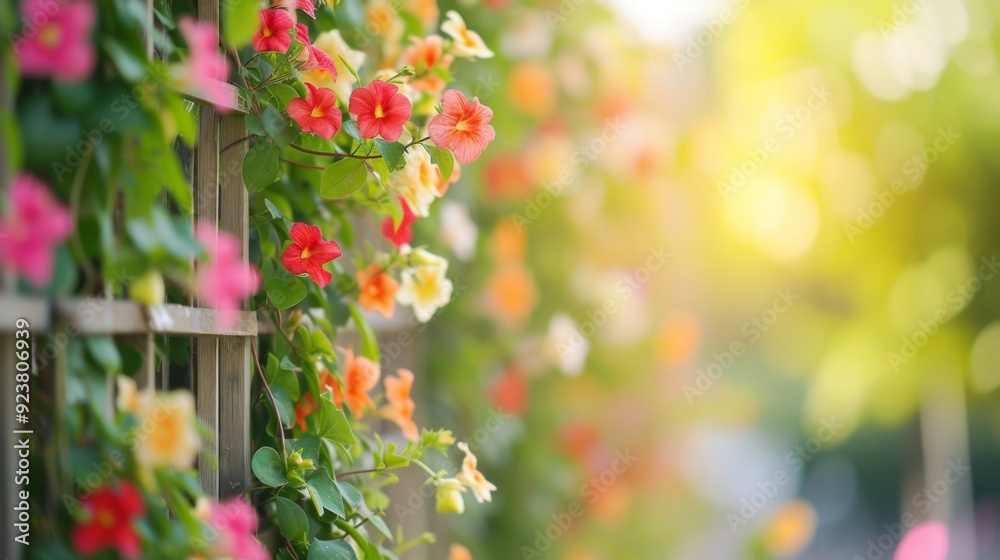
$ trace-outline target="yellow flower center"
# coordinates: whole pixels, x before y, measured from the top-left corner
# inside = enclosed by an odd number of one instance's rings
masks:
[[[455,129],[458,131],[464,132],[470,130],[471,128],[468,123],[468,120],[461,120],[456,124]]]
[[[323,111],[318,107],[316,107],[312,109],[311,113],[311,117],[316,118],[322,118],[324,115]]]
[[[58,26],[50,24],[43,27],[39,34],[39,40],[42,46],[48,49],[52,49],[59,45],[62,33]]]
[[[263,37],[269,37],[273,34],[272,33],[270,29],[266,27],[262,28],[262,33]]]
[[[419,277],[415,287],[420,296],[420,299],[425,301],[433,299],[439,296],[440,290],[437,275],[433,272],[426,272],[422,271],[418,273]]]
[[[375,117],[378,118],[383,118],[384,116],[384,112],[383,108],[381,104],[378,104],[375,108]]]
[[[102,509],[97,513],[96,520],[99,525],[103,527],[108,528],[112,527],[115,523],[115,519],[114,514],[110,511],[106,509]]]
[[[304,260],[308,259],[311,257],[311,253],[310,249],[304,247],[301,253],[301,259]],[[314,112],[314,117],[315,115],[315,110]]]

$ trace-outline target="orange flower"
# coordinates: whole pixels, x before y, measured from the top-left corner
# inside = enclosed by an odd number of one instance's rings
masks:
[[[433,71],[437,69],[448,70],[453,60],[453,55],[443,55],[443,39],[437,35],[430,35],[425,39],[415,36],[410,38],[413,44],[402,53],[402,60],[404,65],[412,67],[419,78],[415,77],[408,82],[409,86],[416,90],[434,94],[440,94],[446,86],[446,81]]]
[[[486,298],[487,308],[500,325],[504,327],[514,327],[522,324],[526,321],[533,310],[537,301],[537,289],[529,270],[522,263],[512,262],[498,269],[490,280],[486,288]]]
[[[319,376],[319,389],[321,393],[327,390],[330,392],[332,401],[338,408],[342,408],[343,402],[343,395],[340,383],[336,376],[327,370],[324,369]]]
[[[506,263],[514,261],[520,261],[524,259],[526,251],[526,237],[513,220],[502,220],[498,225],[493,234],[490,244],[491,255],[496,263]]]
[[[306,420],[306,416],[317,410],[318,405],[308,392],[305,392],[294,407],[295,417],[296,415],[295,426],[304,431],[307,429]]]
[[[552,72],[537,62],[527,61],[517,65],[508,77],[507,86],[507,95],[513,107],[519,111],[534,116],[542,116],[552,113],[556,100],[556,88]]]
[[[383,271],[379,264],[374,263],[362,270],[357,271],[356,275],[360,290],[358,301],[360,306],[367,311],[378,312],[388,318],[392,317],[395,307],[395,298],[399,288],[399,283],[389,275]]]
[[[353,350],[349,349],[345,351],[343,370],[344,374],[344,383],[343,400],[350,408],[356,418],[361,418],[365,408],[375,406],[368,393],[378,384],[380,376],[379,365],[363,356],[355,357]]]
[[[406,369],[399,369],[396,378],[390,377],[385,378],[385,393],[388,404],[386,412],[387,417],[398,425],[407,439],[416,442],[419,438],[419,430],[413,419],[415,404],[411,397],[411,392],[415,374]]]
[[[473,560],[470,552],[467,548],[462,545],[458,544],[452,544],[450,549],[450,553],[449,560]]]

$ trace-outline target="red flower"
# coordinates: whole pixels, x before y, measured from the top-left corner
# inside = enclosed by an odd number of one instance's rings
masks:
[[[493,111],[479,102],[477,97],[470,103],[463,94],[456,90],[447,90],[444,95],[442,103],[442,113],[434,117],[429,124],[429,136],[437,146],[447,148],[454,152],[456,159],[464,164],[474,161],[495,137],[495,130],[489,123],[493,116]]]
[[[400,93],[397,86],[380,80],[374,80],[366,87],[357,89],[352,92],[349,103],[349,111],[356,118],[360,133],[363,138],[370,139],[380,135],[387,141],[396,141],[401,136],[404,124],[409,120],[412,110],[412,105],[408,98]]]
[[[297,275],[306,274],[321,287],[325,287],[332,279],[332,274],[323,268],[325,264],[338,258],[343,254],[337,242],[323,240],[320,228],[302,223],[295,223],[290,232],[290,237],[293,243],[286,248],[281,258],[283,265],[293,274]]]
[[[296,9],[300,9],[309,15],[312,19],[316,19],[315,12],[316,8],[313,0],[277,0],[272,3],[272,7],[277,8],[283,8],[292,13]]]
[[[294,22],[291,17],[285,10],[278,9],[259,10],[260,27],[252,40],[253,46],[257,52],[275,51],[285,53],[290,46],[292,39],[290,31],[294,26]]]
[[[77,553],[83,556],[91,556],[110,547],[124,556],[132,558],[138,557],[141,551],[140,538],[132,523],[135,519],[145,513],[145,505],[141,496],[134,486],[123,481],[116,490],[105,485],[82,500],[82,506],[88,515],[88,521],[72,528],[71,539],[73,546]]]
[[[297,98],[290,101],[288,107],[287,112],[300,126],[303,132],[313,132],[324,139],[329,140],[333,138],[339,130],[342,124],[342,115],[340,109],[336,107],[336,95],[332,90],[325,88],[319,88],[307,83],[308,92],[305,99]]]
[[[410,225],[415,222],[417,218],[405,200],[400,199],[403,211],[403,218],[398,228],[396,228],[392,217],[388,217],[383,221],[382,228],[382,233],[384,237],[398,247],[408,243],[412,240],[413,233]]]

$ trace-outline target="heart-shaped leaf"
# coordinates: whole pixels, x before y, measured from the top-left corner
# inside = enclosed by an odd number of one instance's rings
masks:
[[[279,151],[278,147],[270,143],[262,143],[254,146],[249,150],[244,158],[242,168],[244,184],[250,193],[257,192],[274,183],[278,177],[280,170]]]
[[[382,156],[388,169],[390,172],[396,169],[404,153],[404,145],[398,142],[389,142],[377,137],[374,142],[378,151]]]
[[[307,560],[358,560],[357,556],[353,548],[342,540],[330,541],[314,540],[310,546]]]
[[[297,542],[306,542],[309,528],[309,523],[306,514],[299,505],[283,497],[277,497],[276,502],[277,514],[279,529],[280,533],[288,539]]]
[[[431,156],[431,161],[438,166],[441,173],[442,180],[446,182],[451,178],[454,167],[454,156],[451,151],[445,148],[441,148],[424,144],[424,146]]]
[[[307,289],[303,282],[296,277],[284,277],[276,276],[266,280],[265,285],[268,295],[276,309],[281,310],[289,309],[303,300],[307,294]]]
[[[337,483],[333,481],[326,469],[322,467],[316,470],[308,481],[308,486],[314,490],[320,498],[324,509],[333,513],[341,517],[346,517],[343,502],[343,498]]]
[[[345,158],[328,166],[323,173],[321,184],[321,197],[328,199],[334,199],[345,198],[352,195],[363,187],[367,179],[368,171],[364,160],[353,158]]]
[[[283,462],[277,451],[271,447],[262,447],[254,454],[251,465],[252,470],[257,479],[268,486],[275,487],[284,485],[286,481],[286,476]]]

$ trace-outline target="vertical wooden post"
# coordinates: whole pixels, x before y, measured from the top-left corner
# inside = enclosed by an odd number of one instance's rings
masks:
[[[203,491],[209,497],[218,497],[219,483],[214,461],[218,454],[219,374],[218,365],[218,339],[201,337],[193,340],[191,364],[194,384],[193,388],[199,417],[215,438],[203,443],[198,465],[200,483]],[[207,105],[199,105],[199,133],[194,159],[194,221],[198,223],[215,227],[218,222],[218,191],[219,127],[215,109]],[[201,0],[198,4],[198,16],[201,21],[218,23],[219,16],[217,0]],[[195,302],[200,306],[204,306],[204,302]]]
[[[218,433],[220,442],[219,459],[220,493],[223,497],[238,494],[250,486],[250,395],[252,366],[251,341],[250,337],[227,337],[219,340],[220,406],[220,421]],[[241,243],[243,258],[248,258],[249,244],[249,196],[242,180],[242,160],[246,151],[246,144],[238,143],[221,156],[220,197],[225,203],[220,205],[219,220],[220,231],[225,231],[237,236]],[[243,115],[232,114],[223,117],[221,124],[221,144],[227,146],[247,135]]]

